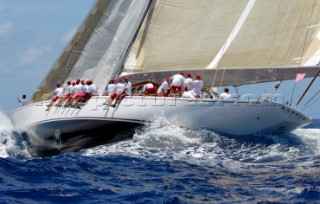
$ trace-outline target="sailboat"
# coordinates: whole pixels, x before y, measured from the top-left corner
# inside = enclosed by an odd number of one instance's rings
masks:
[[[295,79],[297,73],[304,73],[306,77],[317,77],[320,45],[319,37],[320,25],[320,0],[226,0],[98,0],[87,17],[35,93],[31,103],[13,111],[9,115],[16,131],[20,132],[22,137],[26,142],[31,155],[39,158],[123,140],[132,136],[137,128],[151,122],[158,116],[174,118],[180,126],[194,129],[203,128],[230,135],[250,135],[286,133],[310,123],[311,119],[296,108],[282,101],[259,98],[255,100],[243,100],[239,98],[228,100],[222,100],[209,97],[195,99],[133,95],[124,98],[114,107],[104,108],[108,96],[102,96],[102,91],[111,78],[127,76],[134,85],[142,81],[149,80],[160,83],[166,78],[182,71],[201,75],[204,83],[204,92],[212,87],[237,86]],[[77,79],[91,79],[99,88],[100,96],[94,96],[81,107],[64,107],[54,106],[49,111],[45,111],[50,101],[50,96],[57,82],[63,83]]]

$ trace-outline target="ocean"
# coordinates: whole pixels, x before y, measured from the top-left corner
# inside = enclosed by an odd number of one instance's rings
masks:
[[[285,135],[266,135],[242,137],[226,136],[202,129],[196,130],[189,130],[175,125],[174,120],[160,118],[144,128],[138,130],[132,139],[112,144],[108,144],[77,152],[67,153],[48,158],[32,158],[23,142],[17,134],[13,133],[12,126],[4,114],[0,114],[0,135],[0,183],[0,203],[162,203],[166,204],[177,203],[320,203],[320,120],[316,120],[306,127]]]

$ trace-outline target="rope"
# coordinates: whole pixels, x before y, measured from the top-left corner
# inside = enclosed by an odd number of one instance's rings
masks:
[[[220,88],[222,86],[222,82],[224,78],[226,68],[225,70],[224,68],[222,76],[220,83]]]
[[[289,107],[291,107],[293,96],[296,85],[296,83],[294,83],[294,85],[291,96],[290,100]]]
[[[214,84],[217,77],[218,70],[217,65],[219,63],[217,63],[214,68],[215,68],[216,72],[215,70],[215,73],[212,83],[211,87],[214,87]],[[224,76],[225,70],[226,69],[224,69],[221,81],[220,80],[220,85],[219,85],[221,88],[222,81]],[[224,43],[222,51],[223,53],[226,47],[226,43]]]
[[[310,107],[316,102],[320,99],[320,97],[319,97],[309,105],[304,107],[304,108],[301,109],[301,111],[303,111]]]
[[[311,101],[320,93],[320,91],[319,89],[316,93],[316,94],[313,95],[315,96],[311,97],[311,99],[306,102],[303,106],[303,107],[307,106],[310,102]]]

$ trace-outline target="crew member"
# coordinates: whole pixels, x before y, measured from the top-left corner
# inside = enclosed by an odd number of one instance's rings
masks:
[[[181,71],[180,74],[175,74],[175,75],[171,77],[172,82],[170,86],[171,86],[171,89],[174,95],[182,96],[181,95],[185,80],[183,71],[182,73]]]
[[[166,79],[160,86],[157,91],[157,96],[165,96],[165,97],[169,96],[170,92],[170,86],[169,88],[170,78],[166,78]]]
[[[56,87],[57,87],[53,92],[53,97],[51,101],[47,106],[48,108],[47,107],[46,111],[49,111],[53,103],[57,101],[57,100],[63,96],[63,89],[64,88],[60,87],[60,83],[58,83],[60,82],[56,83]]]

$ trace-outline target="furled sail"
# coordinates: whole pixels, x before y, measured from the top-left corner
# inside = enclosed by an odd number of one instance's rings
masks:
[[[320,0],[314,0],[207,0],[158,0],[153,2],[124,65],[124,70],[127,74],[131,73],[169,71],[175,70],[228,69],[281,67],[294,67],[291,71],[297,73],[296,67],[316,65],[320,59],[320,12]],[[253,72],[259,78],[259,72]],[[281,76],[273,80],[282,80]],[[284,72],[291,72],[288,68]],[[248,80],[249,84],[253,74]],[[229,78],[231,80],[232,76],[224,76]],[[234,81],[235,85],[240,82]],[[296,75],[292,73],[293,79]],[[245,78],[240,81],[245,82]]]

